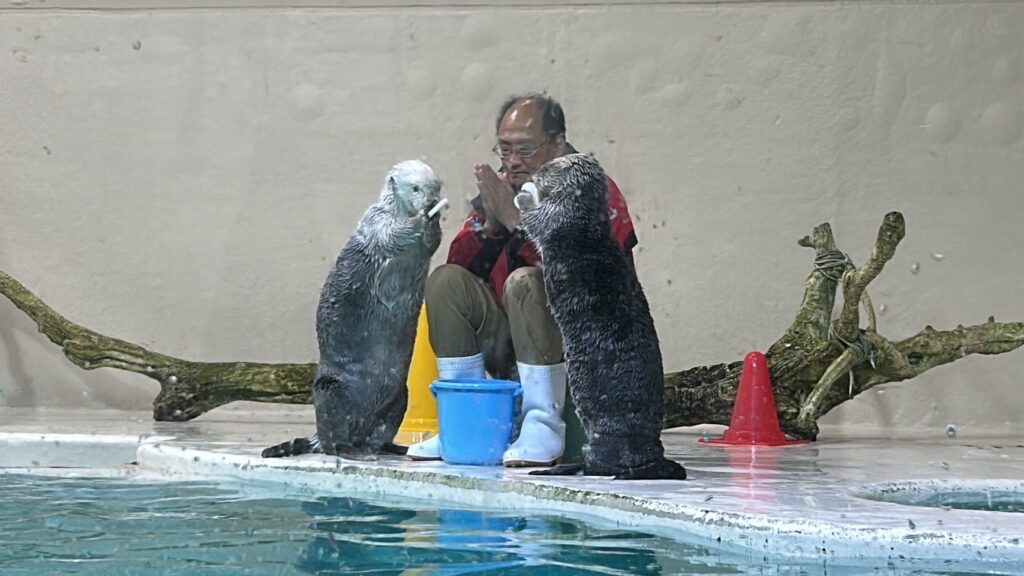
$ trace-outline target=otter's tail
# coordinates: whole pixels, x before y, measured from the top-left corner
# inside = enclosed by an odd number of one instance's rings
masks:
[[[684,467],[678,463],[668,459],[663,458],[642,466],[631,468],[621,472],[614,477],[618,480],[685,480],[687,475]]]
[[[260,455],[264,458],[271,458],[286,457],[312,453],[323,453],[319,441],[318,436],[315,434],[309,437],[301,437],[264,449]]]
[[[583,464],[563,464],[546,469],[530,471],[528,474],[533,475],[558,476],[578,475],[581,473],[585,473]]]
[[[677,462],[663,458],[659,460],[637,467],[630,468],[620,471],[614,475],[614,479],[619,480],[686,480],[686,469]],[[583,474],[589,475],[584,464],[565,464],[542,470],[535,470],[528,473],[532,475],[558,476]]]

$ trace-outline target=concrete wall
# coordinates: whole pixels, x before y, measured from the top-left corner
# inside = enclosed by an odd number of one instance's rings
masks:
[[[514,90],[548,90],[566,105],[571,143],[596,153],[624,190],[638,225],[640,275],[653,307],[668,370],[738,359],[748,350],[766,348],[790,324],[812,256],[794,242],[821,221],[831,221],[842,248],[858,263],[865,261],[884,212],[900,209],[908,221],[908,237],[872,291],[882,333],[898,340],[930,324],[940,329],[995,318],[1023,321],[1024,161],[1024,2],[617,2],[573,6],[440,3],[412,8],[324,1],[297,8],[274,8],[278,2],[187,2],[11,0],[0,11],[0,266],[76,323],[173,355],[198,360],[315,361],[314,309],[324,275],[393,161],[421,156],[440,172],[452,201],[438,264],[473,192],[471,164],[492,159],[493,116],[500,101]],[[823,421],[899,433],[911,428],[1022,431],[1024,350],[999,357],[969,358],[903,384],[887,386],[833,411]],[[147,379],[106,369],[88,373],[73,366],[5,299],[0,304],[0,406],[147,408],[158,388]]]

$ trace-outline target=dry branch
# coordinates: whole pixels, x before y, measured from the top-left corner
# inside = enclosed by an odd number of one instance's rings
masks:
[[[144,375],[157,381],[162,389],[154,401],[154,416],[156,420],[179,421],[190,420],[209,410],[234,401],[245,400],[262,402],[307,403],[311,402],[311,386],[314,364],[271,364],[240,362],[225,362],[209,363],[188,361],[153,352],[135,344],[103,335],[71,322],[53,310],[8,274],[0,271],[0,291],[36,323],[40,332],[61,349],[70,361],[83,369],[114,368]]]
[[[1003,354],[1024,345],[1024,323],[996,323],[992,318],[984,324],[940,332],[930,327],[908,339],[893,343],[875,332],[875,320],[866,288],[893,256],[906,231],[902,215],[894,211],[885,216],[872,254],[865,266],[856,269],[847,255],[838,250],[830,225],[821,224],[797,244],[815,250],[814,268],[805,282],[803,299],[791,326],[767,351],[782,430],[795,437],[814,439],[817,434],[816,419],[838,405],[879,384],[908,380],[930,369],[973,354]],[[70,361],[85,369],[108,367],[139,373],[160,382],[161,391],[154,401],[155,420],[185,421],[228,402],[239,400],[304,404],[309,403],[314,364],[271,364],[240,362],[197,363],[153,352],[132,343],[98,334],[63,318],[6,273],[0,272],[0,291],[35,322],[44,335],[63,350]],[[665,428],[712,423],[729,424],[742,366],[740,361],[665,374]],[[844,305],[834,324],[831,315],[840,281],[843,285]],[[868,328],[859,328],[859,304],[868,312]],[[833,386],[844,377],[850,381],[849,386]]]

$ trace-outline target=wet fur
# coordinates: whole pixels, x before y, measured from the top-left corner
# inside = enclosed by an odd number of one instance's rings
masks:
[[[371,460],[380,452],[403,453],[405,449],[392,443],[405,414],[408,399],[407,379],[430,259],[439,246],[441,236],[439,219],[425,216],[439,199],[441,184],[428,165],[411,160],[395,165],[387,176],[378,201],[365,212],[357,228],[340,253],[323,286],[315,318],[320,356],[312,387],[317,433],[313,437],[296,439],[263,450],[263,457],[279,457],[318,452],[360,460]]]
[[[660,437],[664,411],[663,367],[658,338],[644,292],[612,235],[607,213],[607,184],[605,175],[595,158],[575,153],[549,162],[532,178],[538,189],[539,204],[527,194],[516,198],[522,212],[521,224],[542,253],[547,300],[563,336],[571,396],[586,432],[590,446],[582,465],[570,465],[532,472],[532,474],[562,475],[579,473],[623,479],[685,479],[686,471],[679,463],[666,459]]]

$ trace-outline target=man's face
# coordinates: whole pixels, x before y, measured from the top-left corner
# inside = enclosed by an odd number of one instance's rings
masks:
[[[554,141],[550,141],[543,132],[542,125],[541,111],[531,100],[513,105],[505,115],[499,127],[498,135],[498,148],[501,154],[501,163],[514,189],[518,191],[523,184],[528,181],[539,168],[549,161],[561,155],[564,143],[563,137],[559,136]]]

